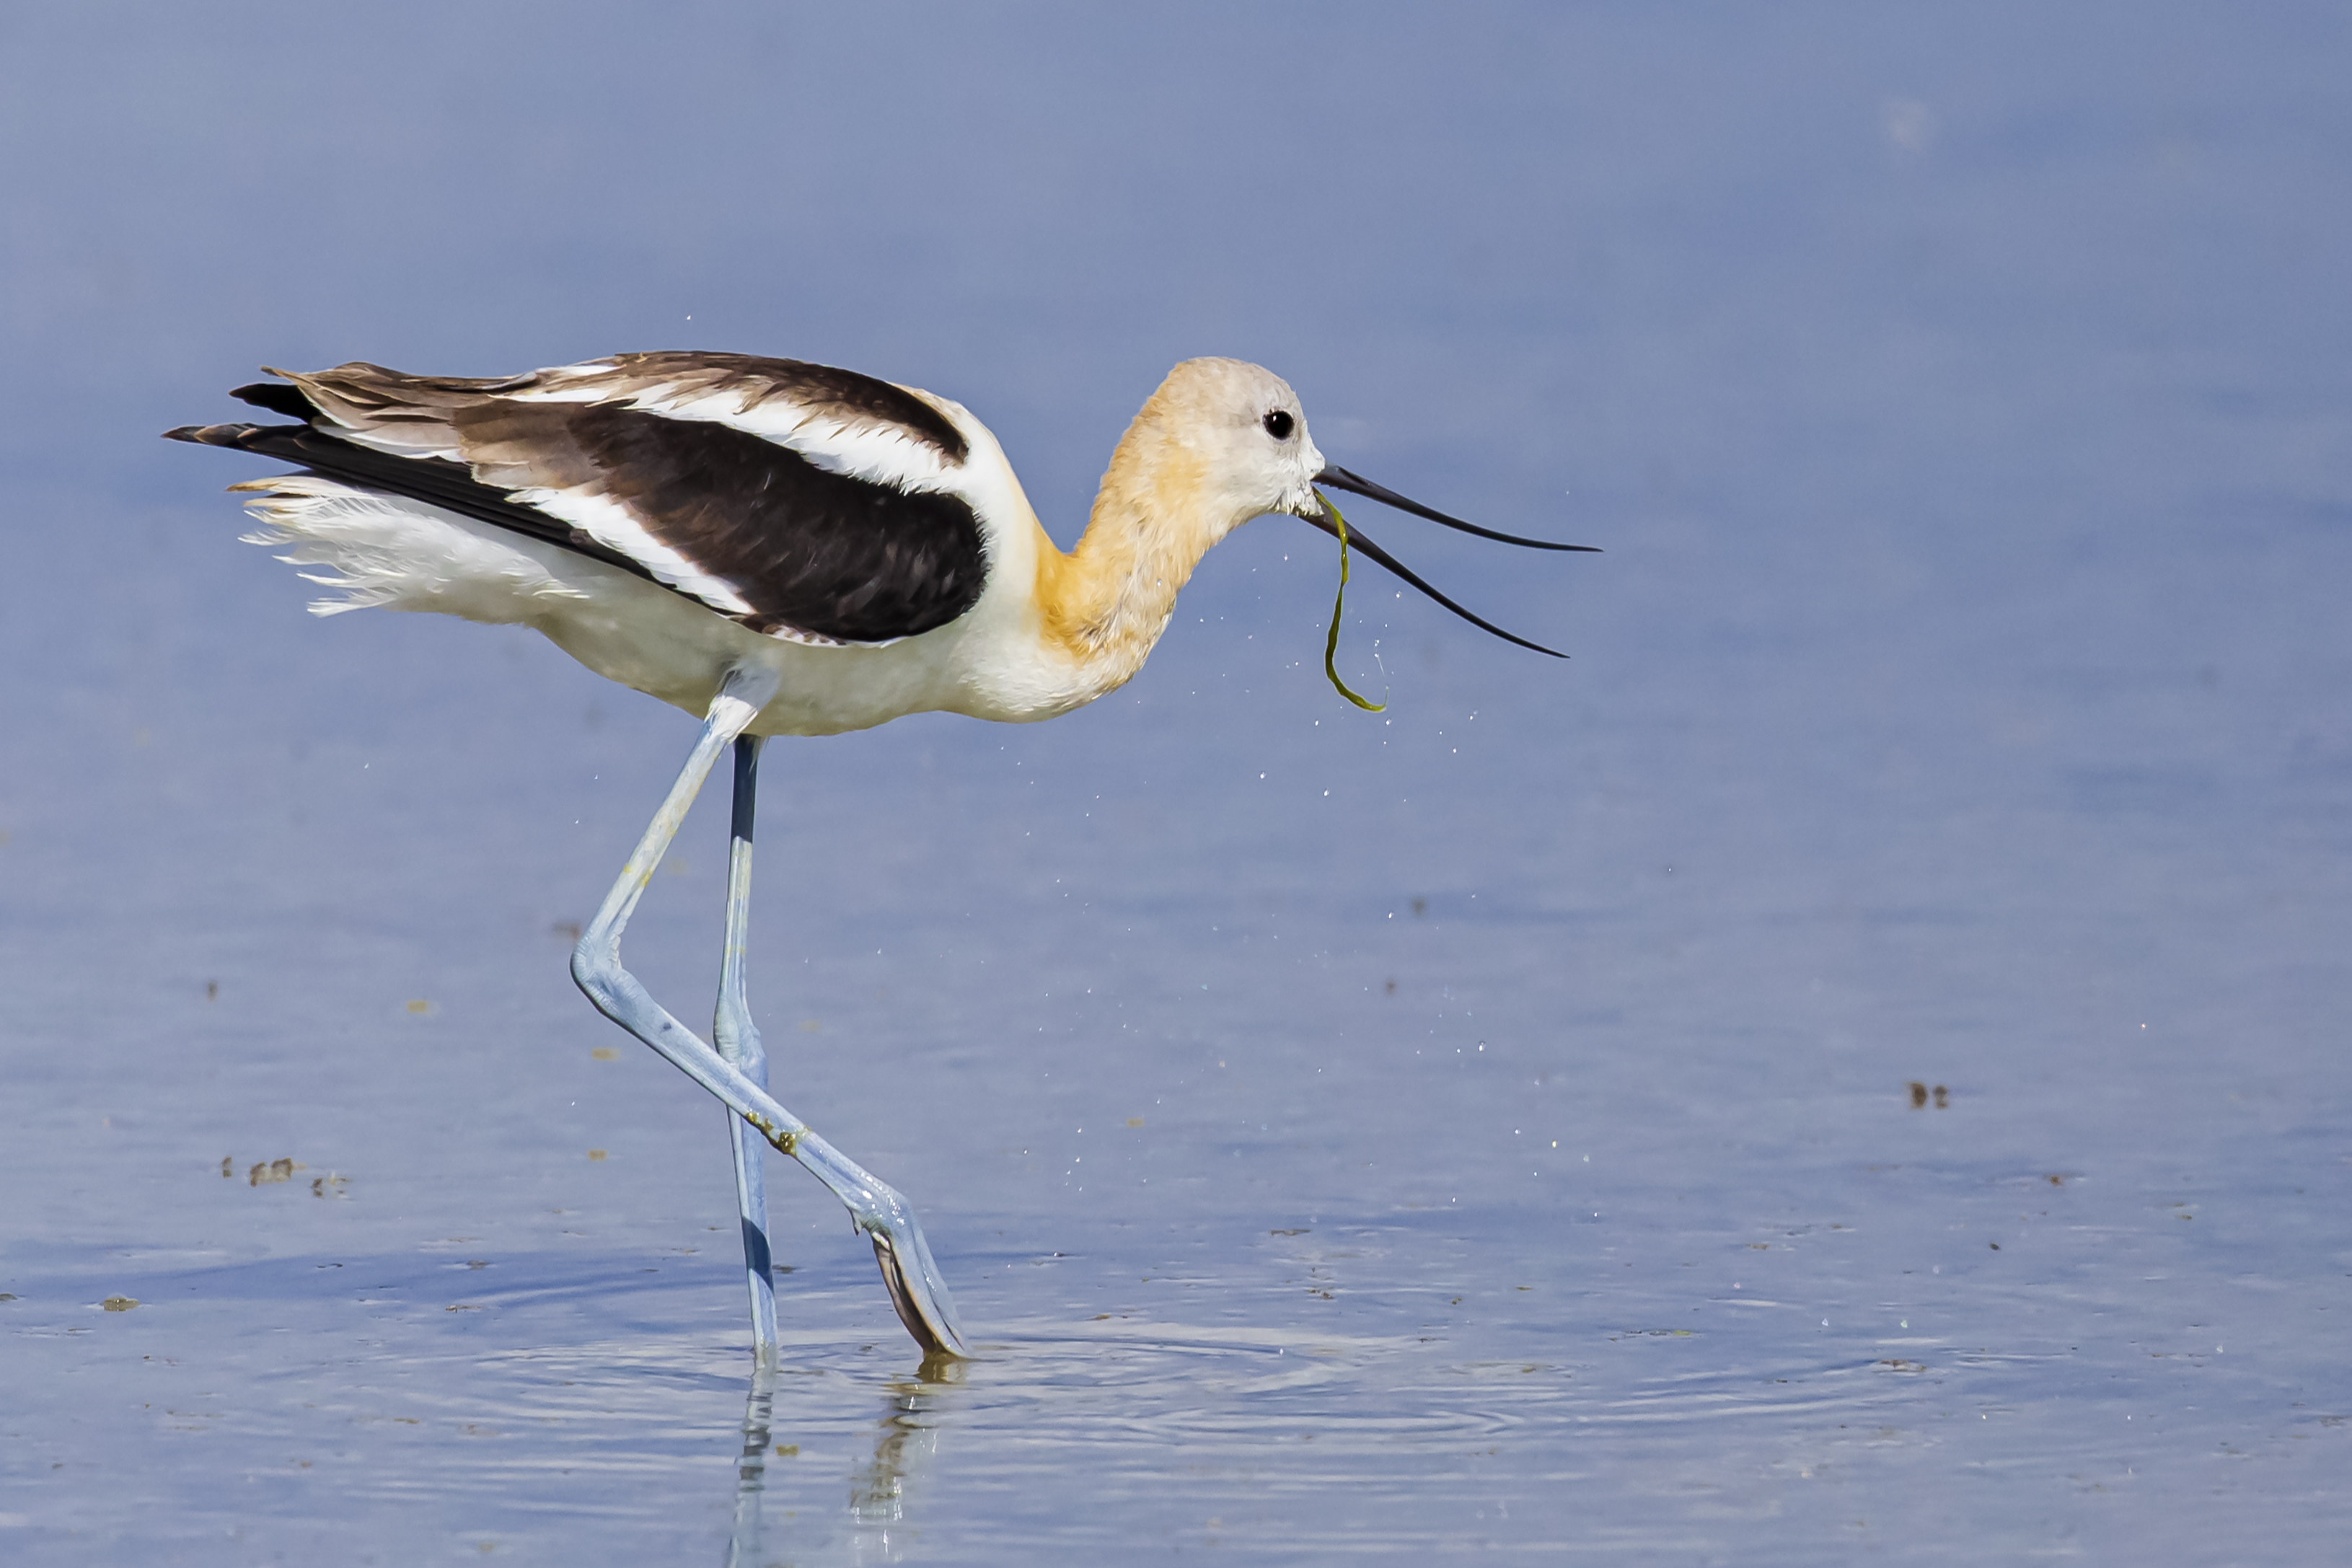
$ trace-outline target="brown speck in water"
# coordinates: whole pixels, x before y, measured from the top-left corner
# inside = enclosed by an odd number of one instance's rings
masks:
[[[790,1445],[776,1445],[773,1451],[777,1458],[797,1458],[800,1451],[798,1444]]]
[[[296,1163],[289,1157],[281,1157],[273,1161],[255,1163],[248,1171],[248,1185],[255,1186],[290,1181]]]
[[[587,1152],[587,1158],[592,1162],[601,1163],[607,1159],[607,1151],[600,1148],[592,1148]]]
[[[1427,900],[1423,897],[1415,897],[1411,901],[1411,910],[1413,916],[1417,918],[1424,916],[1427,909]]]
[[[1936,1109],[1946,1109],[1949,1107],[1948,1093],[1947,1086],[1936,1085],[1933,1091]]]
[[[800,1020],[799,1027],[803,1032],[813,1033],[820,1032],[822,1026],[820,1020],[813,1018]]]
[[[425,999],[411,999],[405,1003],[405,1010],[411,1015],[425,1015],[431,1011],[431,1003]]]
[[[1993,1250],[2000,1250],[2000,1248],[1999,1242],[1989,1242],[1989,1247]]]
[[[1908,1084],[1911,1107],[1915,1109],[1926,1108],[1928,1100],[1928,1087],[1923,1082],[1914,1080]]]
[[[617,1048],[610,1047],[598,1047],[592,1049],[592,1059],[599,1061],[617,1061],[620,1058],[620,1053]]]
[[[1298,1228],[1275,1229],[1269,1231],[1269,1235],[1280,1237],[1292,1237],[1309,1233],[1309,1227],[1297,1227]]]
[[[219,1173],[222,1178],[226,1179],[231,1178],[233,1174],[233,1156],[224,1156],[220,1163],[220,1169]]]
[[[555,921],[551,927],[551,932],[568,942],[576,944],[582,934],[582,926],[578,921]]]
[[[103,1310],[109,1312],[124,1312],[134,1309],[141,1304],[136,1299],[120,1295],[114,1295],[104,1299],[100,1304]]]
[[[207,1001],[216,1000],[219,987],[217,980],[208,980],[205,984],[205,996]]]
[[[1392,978],[1389,978],[1384,984],[1384,993],[1391,996],[1397,993],[1397,982]]]
[[[2063,1186],[2064,1183],[2064,1178],[2063,1174],[2052,1173],[2045,1178],[2049,1184],[2055,1186]]]

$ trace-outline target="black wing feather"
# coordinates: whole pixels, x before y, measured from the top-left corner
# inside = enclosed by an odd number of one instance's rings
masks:
[[[242,401],[284,416],[307,422],[316,417],[320,412],[299,387],[279,383],[252,383],[232,390],[230,395]]]
[[[850,643],[884,642],[932,630],[965,614],[980,597],[987,574],[982,530],[968,501],[948,491],[907,490],[822,468],[796,450],[713,421],[677,418],[614,403],[578,404],[504,398],[468,386],[446,416],[470,458],[488,458],[499,478],[530,477],[512,489],[481,482],[468,464],[433,457],[395,456],[342,439],[313,425],[183,427],[173,437],[256,452],[366,489],[409,497],[661,581],[647,564],[513,495],[521,488],[574,489],[617,502],[649,536],[731,589],[749,608],[731,616],[755,631],[796,633]],[[236,389],[241,400],[307,420],[319,412],[299,388],[265,383]],[[884,401],[840,373],[841,384],[823,388],[839,404]],[[898,393],[955,441],[960,460],[962,438],[934,409]],[[856,410],[877,418],[904,413],[894,406]],[[937,447],[940,434],[923,427],[916,433]]]
[[[792,629],[850,642],[877,642],[921,634],[950,622],[972,607],[984,585],[986,566],[980,521],[962,497],[940,491],[908,491],[822,468],[793,449],[711,421],[677,419],[612,405],[559,405],[569,436],[601,473],[601,489],[624,505],[662,542],[735,590],[752,608],[738,618],[757,630]]]
[[[244,450],[298,465],[313,473],[365,489],[406,497],[551,543],[654,581],[653,574],[641,563],[538,510],[512,500],[509,492],[475,481],[466,465],[439,458],[396,457],[328,436],[309,426],[218,425],[166,431],[166,437]]]

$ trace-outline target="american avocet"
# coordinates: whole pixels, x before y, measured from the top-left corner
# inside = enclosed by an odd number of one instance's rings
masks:
[[[1343,521],[1316,487],[1358,493],[1468,533],[1536,548],[1581,549],[1497,533],[1441,514],[1322,460],[1291,387],[1258,365],[1209,357],[1176,366],[1119,441],[1076,550],[1065,555],[1044,532],[993,436],[958,403],[847,371],[731,353],[672,352],[625,355],[502,379],[421,378],[362,363],[238,388],[233,395],[298,423],[181,427],[169,437],[293,462],[305,471],[238,484],[268,543],[341,595],[311,605],[321,616],[373,605],[534,626],[595,672],[700,716],[704,729],[683,770],[573,952],[572,975],[597,1007],[725,1102],[734,1155],[757,1352],[773,1358],[774,1309],[757,1134],[819,1176],[870,1239],[898,1314],[927,1352],[963,1353],[956,1314],[913,1213],[899,1194],[848,1160],[771,1097],[743,977],[756,773],[763,737],[842,733],[927,710],[1022,722],[1065,714],[1133,677],[1170,620],[1176,595],[1207,550],[1254,516],[1288,512],[1339,538],[1362,552],[1455,614],[1509,641],[1549,653],[1454,605]],[[622,930],[721,749],[734,748],[733,834],[714,1051],[659,1005],[619,962]]]

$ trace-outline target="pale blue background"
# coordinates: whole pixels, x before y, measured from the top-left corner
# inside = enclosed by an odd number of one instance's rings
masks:
[[[2352,27],[2340,6],[2031,6],[1039,7],[11,6],[0,12],[0,1552],[15,1562],[1101,1562],[1212,1548],[1269,1562],[1476,1549],[1669,1563],[2324,1561],[2352,1529],[2352,1074],[2345,1064],[2352,673]],[[690,720],[596,680],[527,634],[376,614],[318,622],[218,489],[261,466],[157,441],[267,363],[486,374],[669,345],[726,347],[844,363],[960,398],[993,426],[1065,544],[1124,421],[1175,359],[1235,353],[1290,377],[1332,459],[1480,521],[1606,546],[1604,556],[1536,560],[1361,507],[1363,527],[1473,606],[1576,656],[1564,667],[1502,646],[1363,574],[1342,657],[1392,708],[1359,715],[1318,668],[1335,562],[1319,534],[1265,519],[1212,556],[1144,675],[1113,700],[1035,730],[935,718],[769,752],[753,982],[782,1100],[913,1197],[986,1357],[929,1384],[836,1209],[787,1166],[772,1174],[790,1348],[757,1490],[740,1480],[747,1368],[718,1110],[572,994],[558,928],[590,910],[688,745]],[[690,1020],[714,979],[724,811],[698,815],[631,933],[633,963]]]

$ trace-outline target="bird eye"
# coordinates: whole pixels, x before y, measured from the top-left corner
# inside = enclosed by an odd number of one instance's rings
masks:
[[[1287,440],[1292,434],[1294,426],[1294,417],[1286,410],[1277,409],[1265,415],[1261,423],[1270,436],[1277,440]]]

